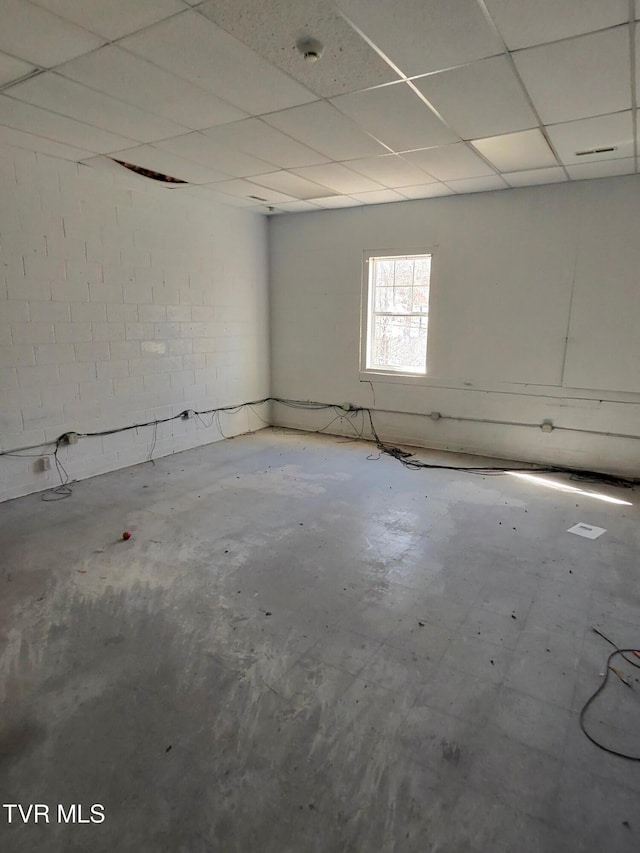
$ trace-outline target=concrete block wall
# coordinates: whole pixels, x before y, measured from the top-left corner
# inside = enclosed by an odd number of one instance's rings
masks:
[[[268,306],[266,219],[253,213],[202,201],[184,189],[159,186],[126,172],[98,170],[16,148],[0,148],[0,449],[7,450],[52,440],[66,431],[95,432],[169,416],[187,409],[206,409],[266,397],[269,392]],[[78,479],[146,460],[150,454],[160,456],[221,438],[217,423],[208,429],[194,419],[149,428],[84,440],[62,451],[60,457],[72,478]],[[0,500],[55,486],[60,481],[56,471],[38,472],[37,458],[0,457]],[[265,425],[251,410],[221,417],[222,430],[229,436]]]

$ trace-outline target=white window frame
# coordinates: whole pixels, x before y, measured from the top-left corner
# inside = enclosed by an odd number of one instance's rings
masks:
[[[365,251],[363,255],[362,274],[361,331],[360,372],[362,376],[372,375],[394,377],[400,378],[405,377],[420,379],[427,379],[429,336],[429,322],[431,311],[431,293],[433,281],[434,255],[433,249],[424,248],[416,249],[396,249]],[[418,372],[390,366],[368,366],[372,343],[374,325],[372,321],[375,313],[373,309],[374,284],[371,272],[371,259],[394,259],[430,256],[431,260],[429,309],[427,313],[427,355],[424,371]],[[422,312],[417,316],[425,316]]]

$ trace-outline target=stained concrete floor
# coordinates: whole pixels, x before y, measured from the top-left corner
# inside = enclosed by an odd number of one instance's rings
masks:
[[[563,493],[508,476],[486,477],[443,471],[410,471],[388,457],[373,461],[371,444],[267,430],[75,484],[72,498],[51,504],[32,496],[0,505],[0,701],[0,783],[3,803],[49,804],[51,824],[25,825],[0,813],[0,848],[7,853],[98,851],[173,853],[328,853],[390,851],[405,853],[574,853],[640,849],[640,764],[608,756],[590,743],[579,730],[577,712],[598,683],[610,647],[589,628],[594,624],[620,645],[640,646],[637,493],[582,483],[572,485],[634,502],[617,506],[579,493]],[[631,691],[615,678],[592,716],[593,731],[618,748],[640,752],[639,681]],[[59,825],[55,809],[72,803],[104,805],[103,824]],[[594,542],[565,532],[580,520],[608,529]],[[127,543],[118,539],[126,528],[134,534]]]

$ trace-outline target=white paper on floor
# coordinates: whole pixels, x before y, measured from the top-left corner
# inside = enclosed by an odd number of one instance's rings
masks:
[[[605,533],[606,529],[584,523],[578,523],[566,531],[590,539],[595,539]]]

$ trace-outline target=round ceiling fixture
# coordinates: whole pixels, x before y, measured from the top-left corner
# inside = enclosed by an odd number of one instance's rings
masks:
[[[314,63],[319,59],[320,59],[324,51],[324,45],[319,41],[311,37],[304,37],[299,39],[296,45],[297,49],[307,63]]]

